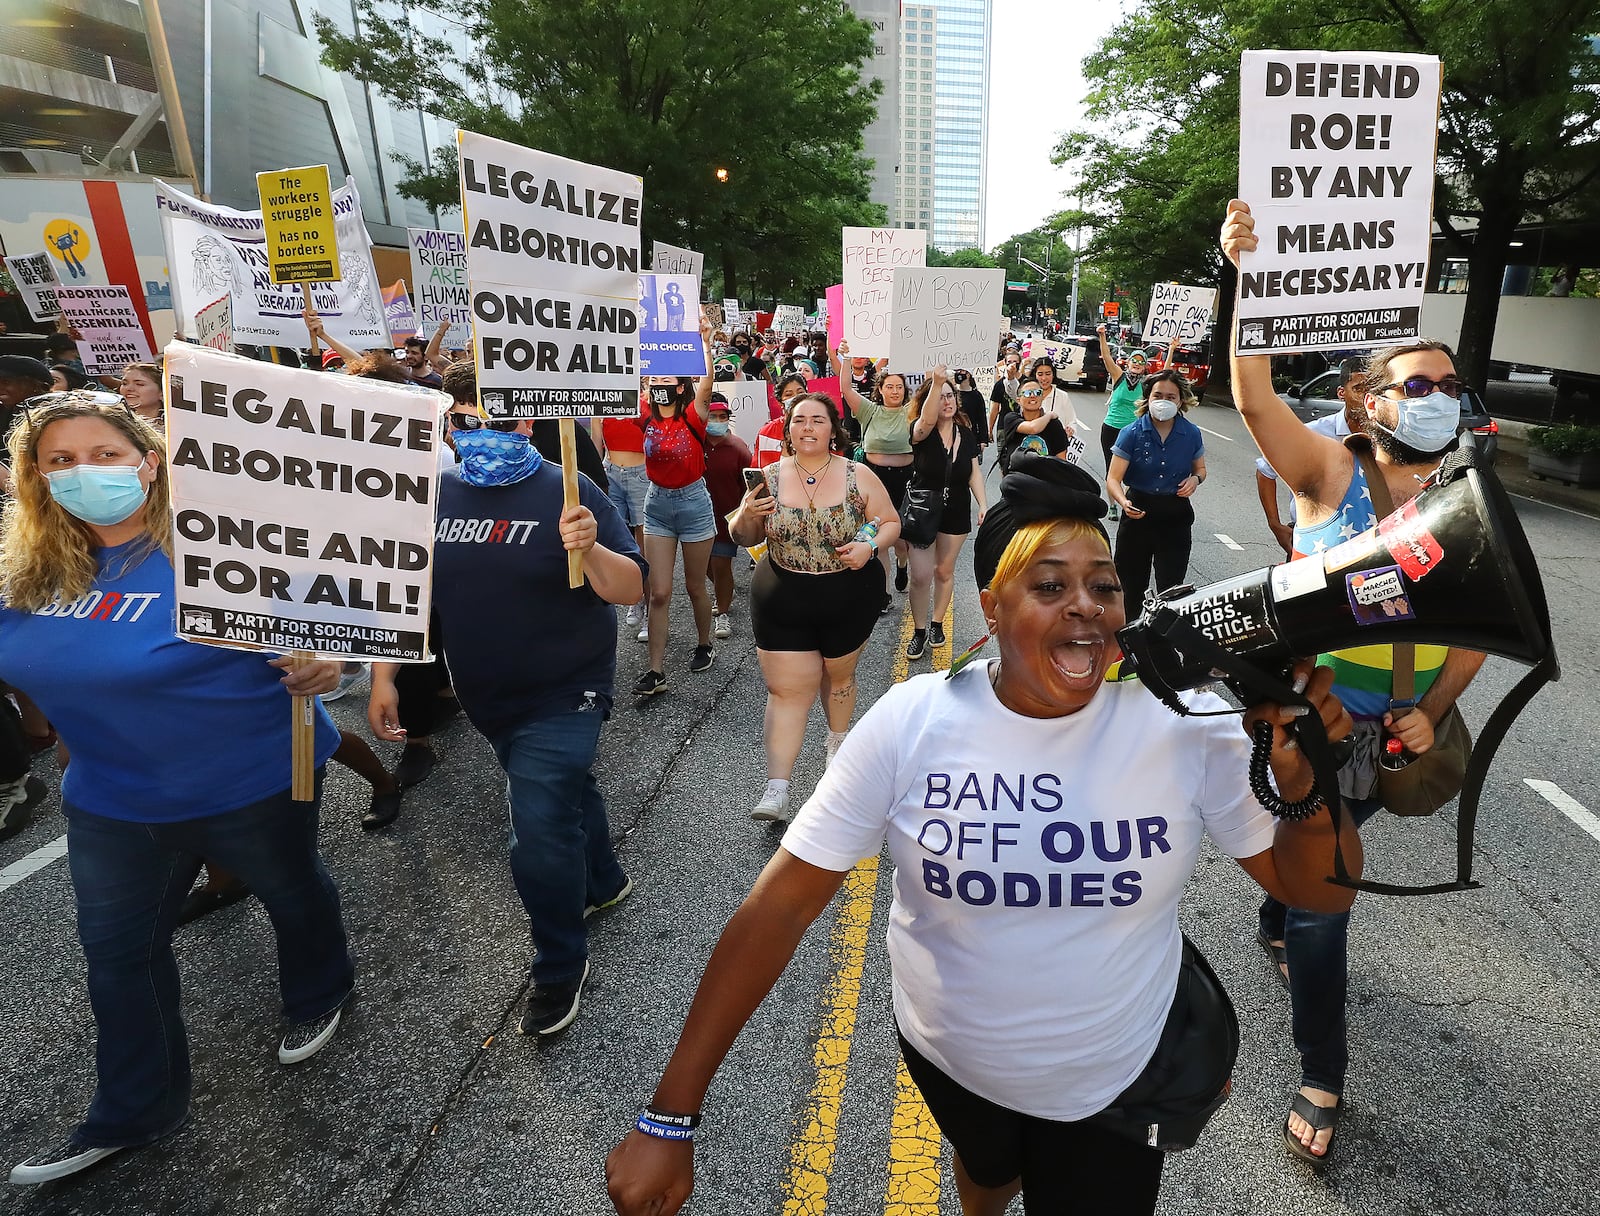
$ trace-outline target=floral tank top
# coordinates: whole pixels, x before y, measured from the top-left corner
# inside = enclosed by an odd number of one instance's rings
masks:
[[[835,573],[849,569],[838,557],[835,548],[850,543],[866,519],[866,502],[857,485],[854,462],[846,462],[846,489],[844,503],[826,507],[786,507],[780,503],[767,522],[768,559],[789,572],[811,574]],[[769,487],[777,501],[779,463],[767,467],[765,471]]]

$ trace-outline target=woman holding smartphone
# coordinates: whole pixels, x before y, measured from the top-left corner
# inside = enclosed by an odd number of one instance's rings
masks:
[[[848,730],[856,699],[855,672],[860,653],[876,622],[884,595],[884,570],[874,558],[899,538],[899,516],[881,480],[868,468],[834,451],[846,441],[838,406],[825,394],[808,392],[785,406],[784,457],[764,469],[747,471],[751,486],[730,523],[730,535],[738,543],[751,547],[765,541],[768,549],[751,580],[752,626],[768,695],[763,726],[769,783],[751,814],[757,821],[788,820],[790,782],[812,704],[821,695],[829,729],[826,757],[831,760]]]

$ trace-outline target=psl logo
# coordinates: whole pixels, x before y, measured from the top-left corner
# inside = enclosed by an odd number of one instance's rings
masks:
[[[1266,328],[1264,322],[1252,322],[1241,325],[1239,343],[1242,348],[1250,348],[1263,347],[1267,345]]]
[[[216,636],[218,631],[215,623],[214,614],[209,610],[184,609],[182,631],[188,633],[202,634]]]

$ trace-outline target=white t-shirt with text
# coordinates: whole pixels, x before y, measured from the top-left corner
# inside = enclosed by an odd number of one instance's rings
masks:
[[[893,688],[862,717],[785,835],[783,848],[812,865],[843,872],[887,843],[896,868],[887,934],[899,1029],[920,1053],[964,1087],[1006,1108],[1054,1120],[1079,1120],[1102,1110],[1140,1073],[1154,1051],[1175,992],[1182,946],[1176,911],[1206,833],[1230,857],[1248,857],[1271,848],[1275,821],[1247,789],[1248,742],[1237,717],[1181,718],[1135,681],[1105,684],[1086,708],[1059,719],[1033,719],[1008,711],[993,693],[988,664],[977,663],[949,681],[941,674],[919,676]],[[1219,697],[1194,697],[1196,709],[1224,708]]]

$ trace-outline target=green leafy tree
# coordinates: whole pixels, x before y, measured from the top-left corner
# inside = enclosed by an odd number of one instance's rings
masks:
[[[1216,249],[1216,235],[1238,171],[1238,56],[1247,48],[1391,50],[1440,55],[1445,68],[1434,217],[1454,250],[1469,261],[1469,284],[1457,361],[1467,377],[1482,384],[1487,372],[1502,277],[1517,224],[1600,212],[1600,59],[1593,36],[1600,31],[1600,0],[1548,0],[1535,11],[1519,0],[1151,0],[1120,23],[1085,61],[1090,123],[1062,138],[1053,159],[1078,168],[1093,236],[1086,255],[1121,279],[1147,287],[1157,280],[1217,282],[1221,288],[1217,333],[1230,329],[1236,277]]]
[[[873,53],[870,27],[834,0],[792,0],[752,17],[740,0],[414,0],[412,6],[462,26],[474,50],[464,58],[443,41],[427,39],[377,0],[356,0],[362,31],[353,37],[322,16],[315,19],[326,64],[371,83],[397,105],[419,108],[459,127],[541,150],[638,174],[645,181],[644,237],[702,251],[724,281],[712,290],[745,298],[807,299],[837,279],[842,226],[883,224],[883,210],[868,200],[870,163],[862,156],[862,132],[875,115],[880,84],[862,80],[859,67]],[[400,191],[440,207],[459,206],[455,149],[441,148],[432,172],[411,161]]]
[[[975,247],[959,248],[948,252],[942,251],[930,246],[927,250],[926,264],[930,267],[950,267],[974,269],[996,268],[1000,265],[994,258]]]
[[[1007,280],[1032,283],[1027,296],[1012,292],[1006,294],[1007,303],[1014,316],[1032,316],[1034,308],[1055,310],[1057,317],[1065,323],[1070,307],[1074,253],[1068,235],[1076,213],[1062,213],[1031,230],[1011,236],[990,251],[994,263],[1005,267]],[[1110,297],[1111,279],[1102,268],[1084,259],[1080,264],[1078,328],[1092,324],[1098,313],[1099,304]],[[1050,270],[1048,285],[1038,272],[1023,262],[1023,257]]]

